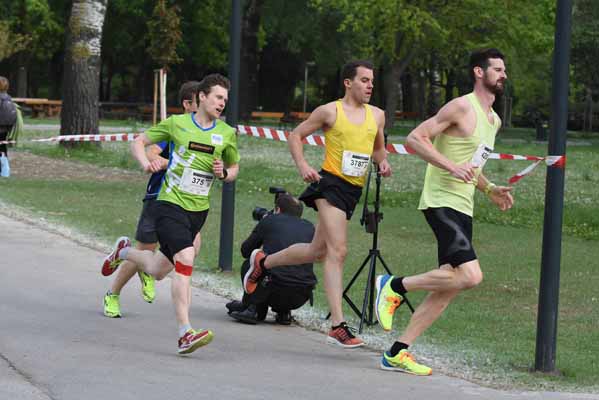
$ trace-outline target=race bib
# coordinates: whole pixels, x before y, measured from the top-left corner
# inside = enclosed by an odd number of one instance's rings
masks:
[[[211,141],[213,145],[223,145],[223,135],[213,134],[211,136]]]
[[[369,165],[370,156],[365,154],[359,153],[355,153],[347,150],[343,152],[342,167],[342,173],[347,176],[358,177],[364,176],[366,172]]]
[[[182,191],[193,194],[198,195],[207,196],[210,190],[212,184],[214,180],[214,175],[211,173],[203,171],[195,170],[191,168],[185,168],[179,187]]]
[[[472,158],[471,163],[474,167],[477,167],[482,169],[489,157],[493,150],[485,145],[483,142],[478,147],[474,153]]]

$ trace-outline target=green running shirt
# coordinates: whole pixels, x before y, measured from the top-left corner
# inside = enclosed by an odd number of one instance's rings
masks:
[[[474,195],[478,177],[487,158],[483,157],[484,159],[480,167],[476,169],[476,175],[474,180],[468,183],[454,177],[447,171],[429,163],[427,166],[424,184],[418,209],[423,210],[429,208],[448,207],[472,217],[474,205]],[[493,150],[496,134],[500,127],[501,122],[499,116],[493,111],[494,124],[490,123],[477,98],[473,92],[466,96],[476,113],[476,124],[473,134],[468,137],[459,137],[443,134],[435,137],[433,145],[440,153],[456,164],[461,164],[481,158],[481,151],[485,152],[487,156]]]
[[[203,211],[209,209],[209,198],[210,190],[216,178],[212,173],[214,159],[222,159],[226,165],[237,164],[240,159],[237,147],[236,136],[236,130],[222,121],[217,119],[212,127],[204,129],[194,119],[194,114],[173,115],[144,132],[153,143],[164,141],[169,141],[170,151],[169,164],[157,199],[170,202],[178,205],[187,211]]]

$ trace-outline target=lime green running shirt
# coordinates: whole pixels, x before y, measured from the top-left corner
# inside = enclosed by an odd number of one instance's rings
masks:
[[[429,208],[448,207],[473,217],[474,195],[478,177],[488,156],[493,150],[496,134],[500,126],[499,116],[493,111],[493,125],[489,122],[488,118],[475,94],[473,92],[465,96],[476,112],[476,124],[473,134],[468,137],[458,137],[445,134],[441,134],[434,139],[433,146],[442,154],[454,163],[459,164],[470,162],[477,165],[475,179],[468,183],[454,177],[446,170],[435,166],[429,163],[427,167],[424,184],[418,209],[423,210]]]
[[[237,147],[235,129],[218,119],[214,121],[214,125],[209,128],[203,128],[193,119],[195,113],[170,116],[145,132],[148,138],[154,143],[168,141],[170,148],[170,154],[168,167],[157,199],[174,203],[189,211],[201,211],[209,209],[209,194],[216,178],[212,172],[214,159],[222,159],[226,165],[237,164],[240,158]]]

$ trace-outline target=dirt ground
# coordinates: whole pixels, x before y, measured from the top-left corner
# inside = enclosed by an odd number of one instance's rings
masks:
[[[134,179],[145,180],[148,176],[140,170],[136,171],[127,170],[116,168],[107,168],[81,162],[46,157],[37,155],[23,151],[11,151],[9,156],[11,171],[11,176],[18,178],[34,178],[71,179],[79,180],[92,178],[97,180],[108,181],[121,181]]]

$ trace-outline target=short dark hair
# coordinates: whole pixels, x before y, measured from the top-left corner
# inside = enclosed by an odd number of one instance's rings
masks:
[[[199,89],[199,83],[201,82],[195,81],[187,81],[181,85],[179,92],[179,104],[183,105],[183,101],[192,101],[194,97],[198,95]]]
[[[0,92],[7,92],[9,88],[9,83],[8,79],[3,76],[0,76]]]
[[[301,202],[296,198],[290,194],[286,193],[281,193],[283,194],[278,195],[275,201],[275,206],[279,208],[281,213],[297,217],[301,217],[303,212],[303,206]]]
[[[210,93],[212,87],[219,85],[229,91],[231,86],[229,79],[222,75],[217,73],[214,74],[210,74],[204,77],[199,83],[198,88],[198,92],[201,92],[207,95]]]
[[[484,70],[489,66],[489,59],[500,59],[504,60],[504,56],[498,49],[494,48],[487,48],[478,50],[472,52],[470,56],[469,67],[469,75],[473,83],[475,80],[473,69],[478,66]]]
[[[341,77],[342,83],[346,79],[353,80],[357,74],[358,67],[362,67],[366,68],[370,70],[374,70],[374,65],[371,61],[367,60],[355,60],[347,63],[342,67]]]

